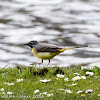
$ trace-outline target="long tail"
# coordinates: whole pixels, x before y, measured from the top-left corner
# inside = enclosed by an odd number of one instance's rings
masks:
[[[66,50],[77,48],[83,48],[80,46],[75,46],[77,47],[65,48],[61,49],[58,51],[62,52]]]

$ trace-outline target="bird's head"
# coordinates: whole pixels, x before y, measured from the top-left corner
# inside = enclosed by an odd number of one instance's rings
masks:
[[[26,45],[30,46],[32,48],[37,44],[39,43],[36,41],[31,41],[28,43],[24,45]]]

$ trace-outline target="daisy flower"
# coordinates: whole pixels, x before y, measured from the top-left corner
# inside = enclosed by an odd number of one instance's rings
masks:
[[[74,78],[73,76],[72,81],[76,81],[81,79],[81,77],[77,76],[75,77]]]
[[[79,74],[80,73],[75,73],[73,74],[78,76]]]
[[[62,74],[57,74],[57,77],[60,78],[64,78],[64,75]]]
[[[47,97],[49,97],[53,96],[53,93],[49,94],[47,94]]]
[[[94,74],[94,72],[86,72],[86,75],[93,76]]]
[[[81,90],[79,91],[75,92],[78,94],[84,92]]]
[[[45,95],[48,93],[46,92],[41,93],[39,94],[42,95],[42,94]]]
[[[7,92],[7,94],[13,94],[13,92]]]
[[[34,93],[38,93],[40,90],[39,91],[38,89],[34,91]]]
[[[62,88],[60,89],[58,90],[65,90]]]
[[[67,85],[69,86],[74,86],[78,84],[76,83],[72,83],[72,84]]]
[[[83,94],[81,94],[81,97],[84,98],[86,96]]]
[[[87,91],[86,89],[86,93],[90,93],[94,91],[92,89],[88,89]]]
[[[4,88],[1,88],[0,91],[4,91]]]
[[[100,94],[96,95],[99,96],[100,96]]]
[[[70,93],[72,93],[72,91],[68,89],[66,89],[65,92]]]
[[[39,80],[44,83],[51,81],[50,80],[49,78],[49,80],[45,79],[43,80]]]
[[[81,79],[86,79],[86,77],[85,76],[81,76]]]
[[[4,83],[8,85],[11,86],[9,85],[14,85],[14,83],[10,83],[6,82]]]
[[[23,81],[22,77],[21,79],[17,79],[16,83],[17,82],[22,82]]]
[[[64,81],[69,81],[69,79],[70,78],[66,77],[65,76]]]

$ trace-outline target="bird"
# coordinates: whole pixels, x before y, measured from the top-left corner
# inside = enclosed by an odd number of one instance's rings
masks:
[[[35,41],[31,41],[26,44],[23,45],[28,45],[30,48],[31,46],[32,52],[34,55],[42,60],[41,65],[43,62],[43,60],[49,60],[49,64],[48,62],[49,65],[51,59],[55,57],[57,55],[66,50],[72,49],[75,48],[80,48],[76,46],[76,47],[67,48],[63,48],[52,44],[42,43],[40,43],[34,40]]]

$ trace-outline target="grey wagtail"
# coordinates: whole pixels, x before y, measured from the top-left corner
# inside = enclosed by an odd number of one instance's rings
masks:
[[[36,41],[31,41],[28,43],[23,45],[27,45],[31,47],[32,49],[32,53],[37,57],[41,59],[42,59],[42,64],[44,59],[47,60],[49,60],[49,64],[50,63],[50,59],[51,59],[62,52],[66,50],[72,49],[75,48],[80,48],[78,47],[66,48],[62,48],[58,46],[50,44],[39,43]]]

